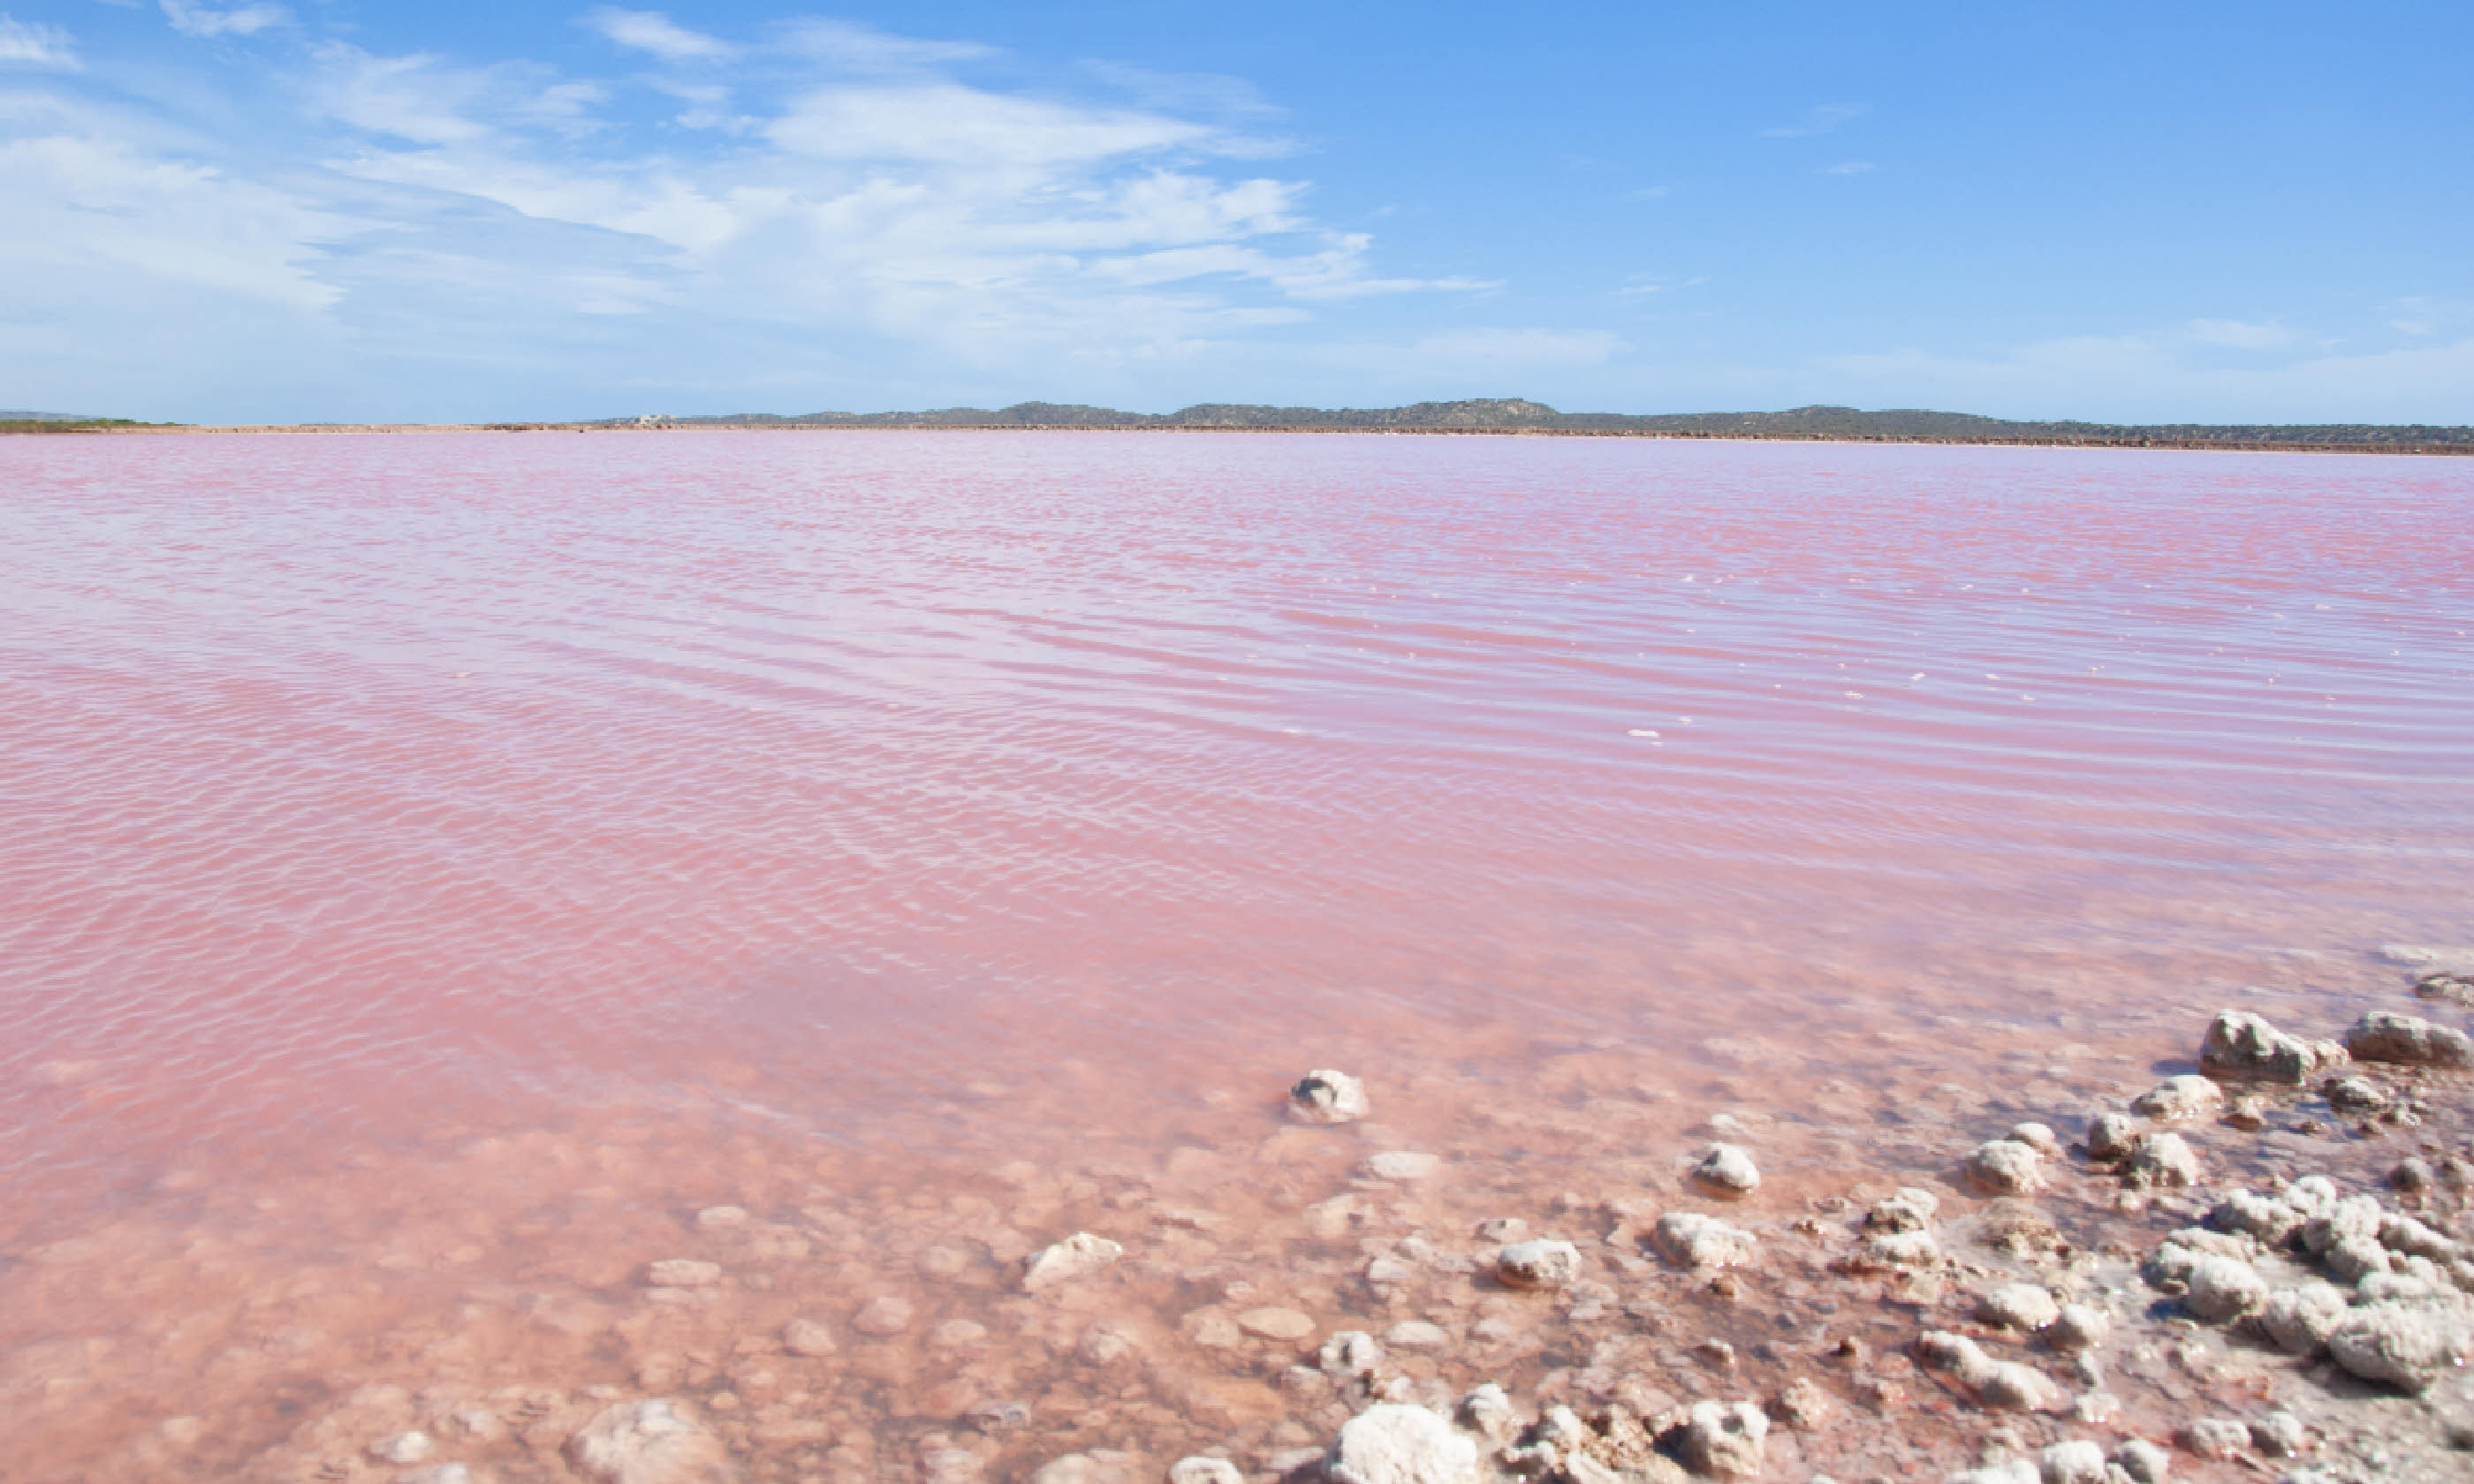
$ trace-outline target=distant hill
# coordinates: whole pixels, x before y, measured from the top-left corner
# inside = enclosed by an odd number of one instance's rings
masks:
[[[0,434],[75,434],[170,425],[138,423],[128,419],[43,412],[0,410]]]
[[[1906,409],[1870,411],[1821,404],[1778,412],[1642,415],[1565,412],[1522,398],[1428,402],[1389,409],[1326,409],[1239,404],[1200,404],[1168,414],[1139,414],[1085,405],[1027,402],[993,410],[969,407],[865,414],[821,412],[799,416],[755,414],[650,419],[614,419],[602,425],[619,426],[650,421],[683,425],[942,427],[1534,429],[1540,431],[1665,434],[1689,436],[1968,442],[2050,442],[2348,445],[2474,444],[2474,426],[2340,424],[2282,425],[2116,424],[2076,421],[2016,421],[1954,413]]]

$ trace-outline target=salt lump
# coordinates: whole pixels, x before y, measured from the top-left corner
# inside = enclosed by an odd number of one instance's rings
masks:
[[[2161,1121],[2190,1121],[2212,1115],[2224,1104],[2224,1093],[2216,1082],[2205,1076],[2187,1074],[2170,1078],[2134,1101],[2132,1111]]]
[[[1363,1119],[1370,1111],[1370,1104],[1360,1080],[1345,1073],[1327,1069],[1313,1070],[1292,1087],[1289,1095],[1291,1115],[1300,1121],[1315,1124],[1338,1124]]]
[[[2202,1071],[2222,1079],[2264,1081],[2298,1085],[2348,1059],[2346,1050],[2333,1041],[2308,1042],[2281,1032],[2262,1016],[2226,1009],[2219,1013],[2204,1034],[2200,1056]]]
[[[1921,1187],[1900,1186],[1888,1197],[1877,1202],[1868,1211],[1865,1221],[1867,1229],[1896,1233],[1928,1231],[1938,1209],[1938,1197]]]
[[[1967,1172],[1971,1180],[1980,1186],[1998,1194],[2028,1194],[2041,1189],[2048,1183],[2042,1167],[2043,1158],[2033,1146],[2004,1137],[1982,1144],[1968,1158]]]
[[[910,1303],[897,1295],[882,1295],[870,1300],[858,1310],[851,1322],[852,1328],[864,1334],[882,1338],[900,1333],[911,1327],[914,1311]]]
[[[1903,1186],[1869,1209],[1864,1225],[1872,1234],[1845,1263],[1849,1271],[1867,1272],[1930,1268],[1938,1265],[1942,1255],[1930,1228],[1939,1204],[1936,1196],[1919,1187]]]
[[[1739,1198],[1752,1193],[1760,1184],[1760,1175],[1748,1151],[1736,1145],[1720,1143],[1712,1145],[1691,1173],[1693,1180],[1711,1192],[1727,1198]]]
[[[1122,1257],[1123,1248],[1117,1242],[1086,1233],[1078,1233],[1031,1256],[1026,1261],[1023,1282],[1024,1289],[1034,1292],[1094,1273]]]
[[[1506,1286],[1524,1289],[1560,1288],[1579,1276],[1580,1255],[1571,1242],[1548,1239],[1537,1239],[1505,1246],[1497,1257],[1496,1276]]]
[[[2133,1119],[2122,1113],[2107,1113],[2098,1115],[2090,1122],[2087,1137],[2089,1158],[2094,1161],[2108,1163],[2120,1161],[2133,1153],[2147,1135]]]
[[[1370,1334],[1361,1330],[1344,1330],[1335,1332],[1326,1338],[1318,1354],[1318,1364],[1322,1373],[1334,1378],[1372,1375],[1384,1362],[1384,1352]]]
[[[2123,1166],[2123,1179],[2132,1185],[2184,1187],[2198,1184],[2200,1172],[2195,1154],[2178,1134],[2156,1134],[2142,1141]]]
[[[607,1484],[723,1484],[733,1476],[721,1442],[671,1400],[660,1399],[615,1404],[604,1409],[569,1440],[569,1455],[585,1474]]]
[[[2377,1302],[2350,1311],[2328,1339],[2328,1349],[2338,1364],[2356,1376],[2411,1392],[2424,1391],[2444,1374],[2462,1365],[2474,1348],[2474,1330],[2461,1302],[2427,1306]]]
[[[2134,1438],[2124,1442],[2115,1449],[2112,1460],[2136,1484],[2164,1484],[2170,1472],[2170,1457],[2164,1448],[2145,1439]]]
[[[1477,1449],[1473,1440],[1455,1431],[1444,1419],[1421,1406],[1387,1403],[1369,1408],[1344,1424],[1325,1461],[1325,1474],[1332,1484],[1468,1484],[1477,1477]]]
[[[2365,1014],[2346,1034],[2345,1050],[2360,1061],[2460,1067],[2474,1066],[2474,1041],[2463,1033],[2413,1017],[2391,1012],[2375,1011]]]
[[[2297,1287],[2281,1289],[2271,1294],[2263,1311],[2253,1321],[2254,1328],[2278,1349],[2290,1354],[2305,1355],[2324,1345],[2349,1312],[2348,1299],[2342,1291],[2323,1281],[2312,1280]]]
[[[2024,1144],[2033,1149],[2043,1158],[2059,1160],[2065,1152],[2058,1137],[2052,1129],[2044,1123],[2029,1121],[2016,1124],[2002,1137],[2008,1140]]]
[[[2264,1307],[2269,1299],[2268,1284],[2250,1264],[2229,1257],[2211,1255],[2200,1257],[2191,1269],[2184,1300],[2185,1308],[2203,1322],[2227,1323]]]
[[[1954,1383],[1974,1395],[1980,1405],[1993,1410],[2046,1410],[2057,1406],[2063,1398],[2057,1385],[2036,1369],[2017,1362],[1996,1362],[1972,1338],[1945,1331],[1928,1331],[1916,1341],[1917,1357],[1928,1367],[1948,1374]]]
[[[1440,1157],[1426,1152],[1404,1150],[1385,1150],[1372,1155],[1365,1161],[1364,1169],[1372,1178],[1390,1181],[1416,1181],[1430,1177],[1441,1164]]]
[[[2111,1320],[2103,1311],[2087,1304],[2060,1304],[2053,1322],[2045,1331],[2045,1339],[2057,1352],[2074,1354],[2100,1347],[2110,1334]]]
[[[1725,1404],[1704,1400],[1691,1405],[1680,1450],[1686,1466],[1701,1473],[1733,1478],[1752,1477],[1761,1472],[1768,1420],[1760,1409],[1747,1402]]]
[[[416,1430],[394,1435],[372,1445],[369,1449],[371,1457],[380,1462],[402,1465],[418,1464],[427,1458],[433,1448],[432,1440],[425,1434]]]
[[[1751,1233],[1702,1213],[1675,1212],[1661,1217],[1650,1236],[1652,1247],[1677,1266],[1697,1268],[1734,1266],[1750,1260],[1755,1239]]]
[[[2049,1291],[2040,1285],[2021,1282],[2001,1285],[1980,1296],[1977,1306],[1978,1317],[1984,1323],[2000,1328],[2030,1332],[2043,1330],[2059,1317],[2059,1305]]]
[[[2085,1440],[2074,1440],[2050,1445],[2040,1454],[2039,1484],[2104,1484],[2108,1477],[2106,1457],[2099,1444]]]

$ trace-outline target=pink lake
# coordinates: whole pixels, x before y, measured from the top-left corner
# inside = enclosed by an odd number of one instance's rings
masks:
[[[1736,1101],[1786,1105],[1813,1079],[1882,1075],[1919,1046],[2094,1042],[2167,1059],[2219,1002],[2317,1025],[2396,977],[2382,945],[2474,943],[2474,460],[1469,437],[680,431],[656,435],[73,437],[0,439],[0,1245],[20,1254],[115,1223],[214,1225],[370,1168],[411,1189],[450,1143],[678,1115],[911,1171],[925,1187],[1006,1151],[1158,1150],[1193,1140],[1158,1111],[1243,1104],[1314,1065],[1450,1080],[1426,1112],[1523,1086],[1546,1058],[1626,1046],[1679,1087],[1734,1077]],[[133,1289],[17,1307],[0,1342],[25,1350],[110,1330],[162,1297]],[[58,1418],[54,1457],[73,1460],[183,1406],[162,1376]],[[327,1215],[267,1238],[268,1251],[311,1252]],[[473,1198],[501,1227],[544,1192]]]

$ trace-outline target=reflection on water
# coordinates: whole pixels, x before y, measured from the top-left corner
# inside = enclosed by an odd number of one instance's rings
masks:
[[[930,1317],[869,1359],[771,1358],[768,1383],[792,1478],[902,1416],[957,1415],[1022,1379],[1014,1351],[932,1344],[939,1291],[981,1286],[951,1317],[1006,1335],[1056,1321],[995,1308],[1007,1250],[1131,1212],[1163,1228],[1118,1320],[1154,1352],[1213,1298],[1211,1265],[1262,1256],[1383,1139],[1515,1162],[1415,1218],[1661,1170],[1715,1108],[1779,1121],[1780,1211],[1883,1159],[1870,1102],[1814,1120],[1812,1089],[1838,1077],[1880,1099],[1970,1074],[2071,1103],[2187,1047],[2197,1016],[2235,995],[2294,1020],[2329,1019],[2389,976],[2365,951],[2383,942],[2464,942],[2474,868],[2474,465],[2398,459],[1368,436],[664,434],[0,441],[0,982],[7,1384],[41,1399],[60,1467],[175,1468],[182,1448],[333,1462],[314,1433],[366,1385],[460,1386],[458,1406],[503,1388],[718,1386],[738,1336],[899,1279]],[[767,1286],[645,1310],[638,1276],[716,1203],[748,1208]],[[1282,1144],[1276,1089],[1319,1065],[1350,1065],[1390,1093],[1376,1134]],[[1262,1396],[1207,1405],[1163,1368],[1100,1429],[1283,1427]],[[1334,1267],[1288,1297],[1321,1321],[1357,1302]]]

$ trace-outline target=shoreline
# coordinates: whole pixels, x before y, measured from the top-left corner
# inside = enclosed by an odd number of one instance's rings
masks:
[[[2474,1043],[2453,1028],[2474,1001],[2474,961],[2459,949],[2402,992],[2362,996],[2347,1049],[2237,1010],[2098,1048],[2028,1033],[2009,1050],[1944,1042],[1761,1108],[1744,1077],[1676,1083],[1614,1047],[1490,1087],[1401,1065],[1200,1092],[1151,1161],[1026,1160],[989,1127],[969,1176],[918,1183],[879,1164],[680,1110],[523,1134],[445,1128],[424,1154],[358,1154],[300,1187],[225,1190],[202,1169],[166,1175],[163,1216],[123,1210],[100,1230],[10,1252],[20,1318],[74,1315],[84,1295],[163,1283],[162,1358],[61,1335],[0,1393],[26,1424],[20,1441],[65,1478],[223,1476],[359,1484],[591,1478],[929,1484],[1661,1484],[1920,1478],[2000,1484],[2461,1478],[2474,1442]],[[306,1266],[262,1230],[285,1207],[359,1210],[377,1189],[404,1204],[360,1230],[321,1228]],[[513,1225],[483,1218],[496,1190],[521,1192]],[[1390,1443],[1425,1462],[1378,1468]],[[1033,1093],[975,1092],[991,1111]]]
[[[32,428],[0,430],[0,436],[124,436],[463,434],[473,433],[591,433],[655,434],[689,432],[828,434],[840,433],[987,433],[1305,434],[1334,436],[1465,436],[1983,447],[2014,447],[2215,452],[2344,454],[2413,457],[2474,457],[2474,443],[2325,443],[2184,439],[2011,438],[1874,434],[1864,435],[1483,426],[1395,426],[992,423],[952,424],[681,423],[640,425],[591,423],[518,422],[475,424],[248,424],[176,426],[79,427],[51,432]]]

